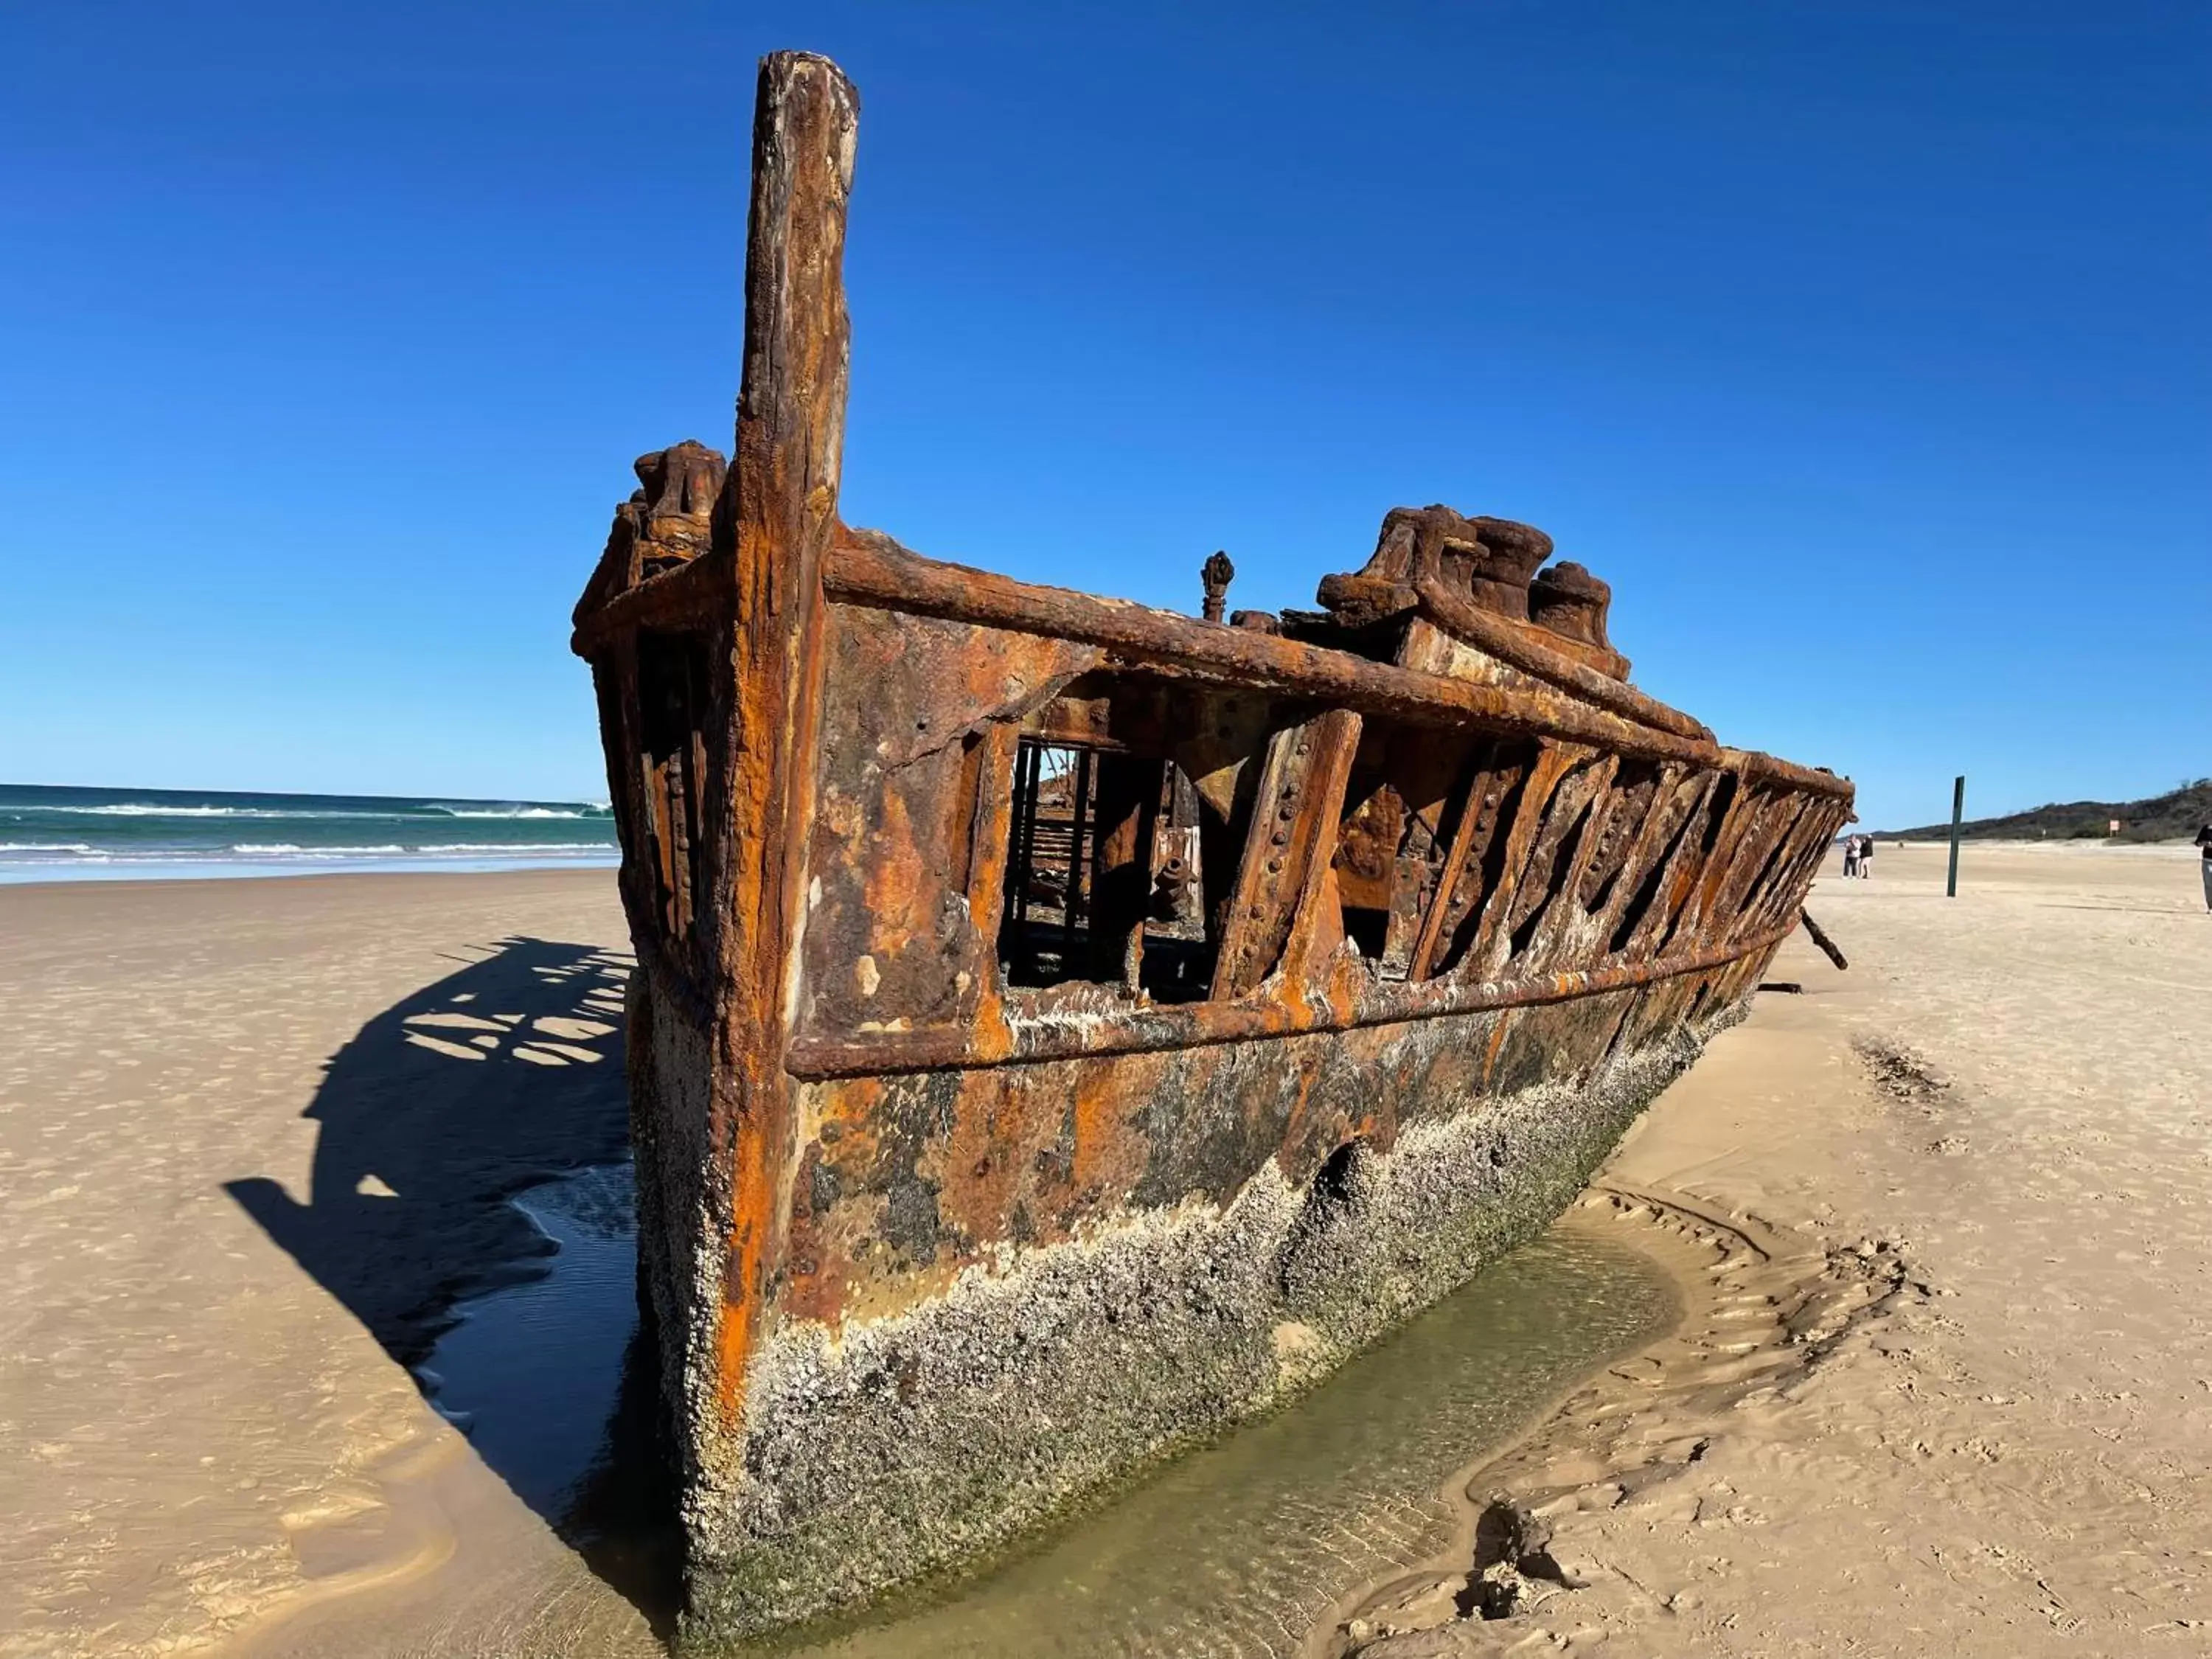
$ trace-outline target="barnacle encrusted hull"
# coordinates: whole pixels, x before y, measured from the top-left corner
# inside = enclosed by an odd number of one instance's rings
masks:
[[[971,1267],[908,1310],[831,1330],[805,1321],[768,1340],[754,1365],[742,1463],[702,1506],[691,1604],[695,1626],[738,1632],[805,1616],[989,1551],[1107,1480],[1275,1404],[1545,1225],[1568,1204],[1631,1120],[1692,1057],[1699,1041],[1679,1026],[1573,1083],[1550,1083],[1407,1125],[1387,1152],[1360,1142],[1319,1182],[1293,1182],[1270,1158],[1224,1203],[1201,1193],[1160,1207],[1126,1206],[1057,1243],[1008,1252],[1001,1264]],[[1442,1091],[1451,1054],[1480,1048],[1501,1016],[1474,1014],[1355,1034],[1291,1038],[1317,1066],[1396,1065]],[[1243,1073],[1267,1091],[1287,1056],[1237,1052],[1259,1044],[1215,1051],[1214,1088]],[[1187,1132],[1194,1118],[1240,1109],[1219,1095],[1189,1091],[1169,1064],[1161,1085]],[[1038,1089],[1069,1091],[1072,1065],[1044,1066]],[[1622,993],[1583,1030],[1594,1041],[1633,993]],[[902,1108],[923,1115],[937,1109],[922,1088]],[[1072,1157],[1072,1133],[1046,1150]]]
[[[1182,617],[937,562],[836,518],[848,337],[839,270],[857,100],[826,59],[782,54],[763,64],[757,117],[743,383],[733,459],[690,442],[647,457],[577,611],[576,647],[593,665],[640,973],[632,981],[629,1048],[644,1266],[681,1473],[691,1638],[736,1637],[838,1607],[993,1547],[1102,1482],[1279,1400],[1550,1220],[1640,1109],[1740,1006],[1792,925],[1820,853],[1850,814],[1850,787],[1829,775],[1718,745],[1703,725],[1634,690],[1607,634],[1610,591],[1530,526],[1434,507],[1392,511],[1364,567],[1321,583],[1319,611],[1224,617],[1231,562],[1206,560],[1203,617]]]

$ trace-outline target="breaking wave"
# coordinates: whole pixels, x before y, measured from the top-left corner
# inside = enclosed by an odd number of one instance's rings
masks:
[[[461,819],[577,819],[607,815],[581,807],[513,806],[482,807],[465,807],[433,803],[427,808],[428,811]]]
[[[0,881],[131,876],[136,878],[344,870],[459,870],[613,864],[618,855],[611,813],[599,802],[103,789],[0,784]]]

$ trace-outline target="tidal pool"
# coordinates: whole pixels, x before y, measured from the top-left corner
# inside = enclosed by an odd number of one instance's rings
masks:
[[[1578,1228],[1558,1228],[1513,1253],[1277,1414],[1236,1430],[1118,1489],[979,1572],[901,1595],[846,1626],[801,1633],[769,1651],[828,1659],[897,1659],[1292,1653],[1318,1613],[1369,1578],[1415,1564],[1449,1540],[1454,1516],[1442,1490],[1451,1474],[1501,1444],[1549,1401],[1585,1376],[1663,1334],[1678,1313],[1674,1291],[1661,1269],[1636,1252]],[[635,1243],[627,1167],[588,1170],[532,1188],[518,1201],[559,1248],[544,1279],[471,1300],[422,1369],[426,1389],[492,1467],[611,1583],[665,1629],[673,1603],[673,1545],[651,1431],[649,1358],[635,1347]]]

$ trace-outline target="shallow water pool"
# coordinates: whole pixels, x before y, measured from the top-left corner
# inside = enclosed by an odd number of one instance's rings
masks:
[[[1291,1653],[1321,1611],[1371,1577],[1413,1565],[1449,1540],[1454,1516],[1441,1491],[1453,1473],[1499,1444],[1579,1378],[1661,1335],[1677,1314],[1674,1291],[1660,1268],[1628,1249],[1576,1230],[1556,1230],[1503,1260],[1275,1416],[1239,1428],[1111,1494],[982,1571],[899,1596],[853,1625],[778,1644],[777,1652],[877,1659]],[[480,1454],[611,1583],[665,1621],[673,1553],[653,1468],[647,1358],[633,1350],[635,1244],[627,1168],[589,1170],[532,1188],[518,1201],[559,1247],[545,1278],[471,1301],[422,1368],[434,1401],[469,1432]]]

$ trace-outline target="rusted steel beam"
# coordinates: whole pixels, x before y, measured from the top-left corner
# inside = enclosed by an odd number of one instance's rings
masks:
[[[732,596],[733,561],[726,549],[651,577],[614,596],[595,611],[580,619],[572,634],[571,648],[578,654],[591,658],[611,643],[643,628],[703,627],[726,617]]]
[[[1831,805],[1818,799],[1784,796],[1778,801],[1765,834],[1773,845],[1768,856],[1753,870],[1740,874],[1728,908],[1719,922],[1723,933],[1731,935],[1746,933],[1781,921],[1778,913],[1797,869],[1811,861],[1813,854],[1832,837],[1825,822]]]
[[[1407,972],[1410,981],[1430,978],[1462,928],[1486,896],[1483,864],[1528,769],[1528,761],[1507,759],[1493,753],[1471,779],[1437,887],[1416,940]]]
[[[1613,802],[1620,757],[1607,755],[1596,762],[1586,820],[1564,871],[1554,861],[1547,872],[1546,884],[1549,894],[1524,955],[1528,969],[1547,970],[1557,958],[1577,947],[1578,930],[1588,930],[1588,914],[1583,910],[1579,898],[1592,862],[1599,851],[1607,814]]]
[[[1423,573],[1413,582],[1424,610],[1445,631],[1516,669],[1625,718],[1694,740],[1712,741],[1712,732],[1700,721],[1557,650],[1529,638],[1510,621],[1484,611],[1454,595],[1433,577]]]
[[[1310,986],[1346,939],[1335,865],[1351,774],[1362,737],[1362,716],[1334,709],[1314,722],[1316,765],[1305,785],[1318,827],[1291,910],[1291,923],[1278,969],[1287,982]]]
[[[1449,617],[1449,626],[1500,659],[1623,719],[1710,746],[1712,753],[1740,759],[1750,773],[1840,798],[1850,791],[1846,781],[1755,751],[1735,750],[1714,742],[1707,727],[1658,701],[1523,637],[1511,623],[1464,606],[1439,589],[1431,605]],[[1003,596],[985,596],[972,612],[946,591],[944,580],[905,589],[888,565],[901,558],[930,565],[954,577],[983,575],[1007,588],[1083,600],[1091,596],[1018,582],[905,551],[866,549],[882,563],[855,567],[844,556],[859,544],[842,540],[830,556],[825,573],[833,599],[1003,626],[1022,627],[1024,617],[987,615]],[[571,643],[581,655],[635,628],[696,623],[723,604],[729,582],[726,560],[708,556],[622,592],[577,627]],[[1418,686],[1380,690],[1381,696],[1436,705],[1439,698]],[[1092,604],[1176,623],[1190,619],[1121,603],[1091,599]],[[1316,652],[1357,664],[1366,660],[1295,641],[1283,641],[1294,665],[1299,653]],[[1468,713],[1466,700],[1446,695],[1438,714]],[[1141,653],[1142,642],[1100,637],[1096,643]],[[1033,614],[1028,631],[1054,631],[1058,624]],[[1515,694],[1492,690],[1492,696],[1510,708]],[[1674,758],[1700,758],[1691,750],[1669,750]],[[1368,713],[1403,713],[1379,703]],[[1334,689],[1316,689],[1315,695],[1334,695]]]
[[[1334,851],[1336,826],[1360,724],[1358,716],[1334,709],[1311,721],[1277,732],[1269,741],[1211,992],[1215,1000],[1241,997],[1255,990],[1283,960],[1295,926],[1312,915],[1314,894]]]
[[[1624,961],[1641,962],[1663,956],[1675,936],[1683,915],[1695,893],[1710,838],[1717,836],[1725,823],[1725,810],[1718,805],[1724,793],[1732,799],[1740,781],[1735,774],[1705,771],[1686,819],[1662,860],[1653,898],[1621,952]]]
[[[1027,922],[1030,878],[1034,861],[1034,817],[1042,757],[1038,745],[1018,748],[1011,844],[1015,850],[1011,864],[1013,919],[1018,925]]]
[[[1089,977],[1099,981],[1117,981],[1133,990],[1140,981],[1145,922],[1149,912],[1152,883],[1152,854],[1157,815],[1164,785],[1165,763],[1102,752],[1097,758],[1096,849],[1091,879]]]
[[[1699,858],[1714,796],[1732,775],[1706,770],[1693,773],[1678,792],[1674,804],[1680,816],[1662,838],[1656,864],[1644,880],[1650,891],[1631,898],[1632,904],[1642,898],[1642,912],[1631,925],[1625,915],[1613,920],[1615,933],[1626,926],[1627,934],[1616,955],[1626,962],[1644,961],[1662,953],[1684,895],[1688,891]]]
[[[1740,835],[1723,856],[1711,864],[1694,924],[1701,938],[1725,938],[1736,928],[1758,876],[1769,867],[1796,829],[1804,809],[1812,804],[1802,796],[1761,791],[1747,792],[1750,805]]]
[[[978,793],[970,829],[972,848],[969,888],[972,920],[979,939],[988,948],[996,940],[1016,896],[1008,891],[1023,842],[1018,817],[1022,794],[1021,781],[1026,764],[1018,726],[1011,721],[994,721],[985,728],[977,759]],[[999,1010],[1000,975],[995,972],[982,976],[970,1017],[996,1030],[1004,1027]]]
[[[1605,709],[1588,707],[1567,693],[1507,690],[1407,670],[1293,640],[1203,623],[1188,617],[1012,579],[884,545],[881,538],[848,537],[824,559],[823,576],[828,595],[836,600],[1096,644],[1124,659],[1212,683],[1327,702],[1362,714],[1427,725],[1473,723],[1501,732],[1582,742],[1631,755],[1725,767],[1825,795],[1849,799],[1851,785],[1827,773],[1659,730]]]
[[[1375,984],[1347,1015],[1322,1004],[1251,996],[1237,1002],[1133,1006],[1126,1014],[1024,1031],[1016,1024],[1018,1047],[994,1053],[963,1029],[940,1028],[845,1039],[805,1038],[793,1043],[784,1062],[791,1075],[807,1080],[1038,1062],[1110,1054],[1150,1052],[1414,1021],[1455,1014],[1568,1001],[1589,994],[1646,986],[1748,959],[1778,945],[1797,924],[1791,922],[1748,940],[1654,959],[1496,981],[1447,979]]]
[[[685,966],[672,958],[657,937],[648,933],[636,934],[634,946],[641,969],[684,1021],[702,1030],[711,1024],[714,1008],[699,990]]]
[[[1814,800],[1808,804],[1763,887],[1737,921],[1735,932],[1751,932],[1783,921],[1785,909],[1801,896],[1814,871],[1827,849],[1844,810],[1831,802]]]
[[[1677,763],[1660,767],[1644,812],[1602,908],[1593,915],[1592,938],[1609,943],[1620,930],[1627,911],[1666,861],[1700,799],[1693,775]],[[1614,954],[1607,948],[1600,954]]]
[[[1828,957],[1838,970],[1846,970],[1850,967],[1847,959],[1831,938],[1808,914],[1801,912],[1798,919],[1810,939]]]
[[[1445,848],[1437,843],[1436,833],[1443,823],[1445,799],[1422,799],[1419,793],[1404,790],[1395,794],[1395,804],[1380,803],[1375,825],[1379,839],[1373,851],[1389,860],[1384,867],[1386,910],[1381,962],[1384,972],[1402,975],[1407,971],[1436,884]]]
[[[1562,784],[1577,765],[1589,760],[1595,751],[1579,745],[1548,743],[1541,746],[1516,799],[1495,886],[1485,900],[1474,936],[1459,961],[1459,974],[1477,978],[1502,964],[1521,884]]]
[[[1740,778],[1722,818],[1710,851],[1697,871],[1691,893],[1676,920],[1668,942],[1683,936],[1700,937],[1720,911],[1724,890],[1744,846],[1756,843],[1758,832],[1775,797],[1753,787],[1750,780]]]
[[[849,335],[841,270],[858,113],[857,92],[832,62],[810,54],[775,53],[763,60],[757,98],[745,290],[744,349],[733,459],[715,518],[733,533],[729,640],[721,661],[733,665],[728,774],[717,794],[728,804],[726,878],[716,892],[723,1002],[715,1036],[714,1144],[730,1148],[729,1224],[720,1325],[714,1340],[716,1401],[726,1427],[742,1417],[747,1362],[772,1294],[788,1208],[781,1201],[791,1154],[790,1102],[781,1064],[788,1031],[787,963],[801,915],[799,837],[811,811],[823,653],[820,563],[835,532],[848,382]]]

